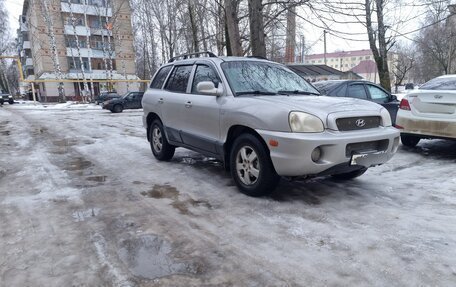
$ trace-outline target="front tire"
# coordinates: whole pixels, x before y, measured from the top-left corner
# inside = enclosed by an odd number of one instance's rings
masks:
[[[118,104],[114,106],[112,110],[114,113],[121,113],[123,110],[123,106],[119,104]]]
[[[175,152],[175,147],[168,143],[164,130],[162,123],[158,120],[154,120],[150,128],[149,132],[150,132],[149,136],[151,149],[153,154],[155,158],[161,161],[169,161],[173,156]]]
[[[420,138],[415,136],[407,135],[401,135],[401,140],[402,144],[408,147],[415,147],[418,143],[420,140]]]
[[[256,137],[250,134],[241,134],[234,142],[230,155],[230,165],[231,173],[236,185],[243,194],[256,197],[266,195],[272,192],[278,185],[280,178],[277,174],[270,159],[269,152],[262,142]]]
[[[338,180],[348,180],[353,179],[362,175],[367,171],[367,168],[361,168],[363,169],[352,171],[352,172],[337,174],[332,175],[332,177]]]

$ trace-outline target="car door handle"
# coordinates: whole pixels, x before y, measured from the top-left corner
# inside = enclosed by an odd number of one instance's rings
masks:
[[[192,102],[188,101],[187,103],[186,101],[185,107],[187,108],[191,108],[192,106]]]
[[[160,98],[158,101],[159,104],[163,104],[164,102],[163,98]]]

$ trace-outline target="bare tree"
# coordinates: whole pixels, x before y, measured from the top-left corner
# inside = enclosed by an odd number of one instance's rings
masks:
[[[49,0],[43,0],[39,2],[42,15],[45,21],[47,30],[47,34],[50,40],[51,59],[52,59],[54,67],[54,71],[58,80],[62,80],[63,78],[57,48],[57,46],[53,20],[50,9],[50,5]],[[59,101],[63,102],[66,101],[63,82],[59,82],[58,90],[59,94]]]
[[[395,92],[398,93],[398,87],[402,85],[404,80],[409,76],[411,71],[414,67],[415,63],[415,56],[416,54],[412,47],[406,46],[397,45],[394,52],[397,58],[393,63],[393,69]]]

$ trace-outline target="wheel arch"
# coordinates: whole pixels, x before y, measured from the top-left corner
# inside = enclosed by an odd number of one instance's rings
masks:
[[[152,112],[150,112],[147,116],[146,120],[147,128],[147,139],[150,143],[150,130],[152,123],[154,120],[158,120],[163,124],[160,118],[156,113]]]
[[[253,129],[249,127],[242,125],[232,125],[228,130],[227,136],[224,144],[223,147],[224,159],[223,157],[225,169],[229,170],[230,155],[233,144],[237,137],[241,135],[242,134],[250,134],[256,137],[262,144],[268,153],[270,153],[270,151],[266,143],[259,133],[257,132]]]

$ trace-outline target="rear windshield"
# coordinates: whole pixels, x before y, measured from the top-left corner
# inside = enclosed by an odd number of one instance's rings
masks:
[[[424,84],[420,87],[420,89],[427,90],[456,90],[456,77],[446,77],[444,78],[436,78],[429,81]]]

